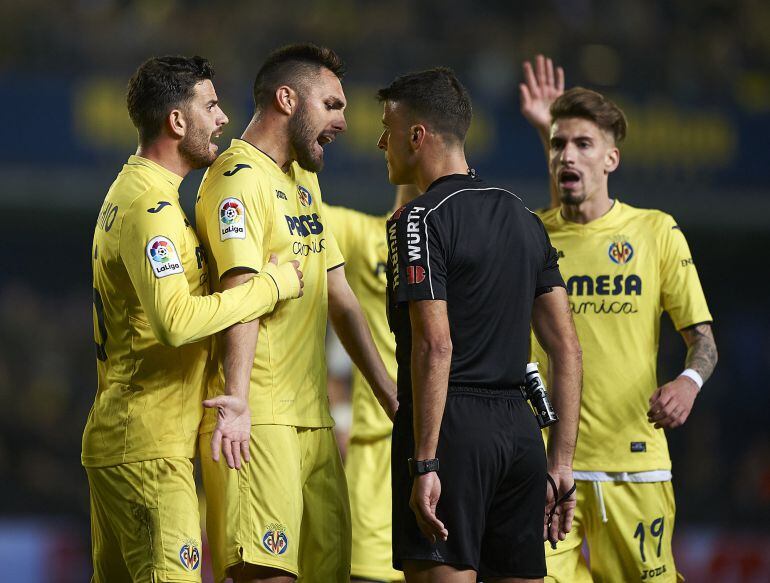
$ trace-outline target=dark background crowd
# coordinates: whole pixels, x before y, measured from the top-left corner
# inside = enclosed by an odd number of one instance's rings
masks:
[[[715,322],[720,361],[685,427],[669,432],[678,514],[675,540],[681,570],[693,580],[764,581],[770,577],[770,395],[770,320],[765,255],[770,248],[770,201],[767,169],[770,147],[770,3],[763,0],[552,0],[505,2],[331,0],[274,2],[235,0],[219,5],[199,0],[4,0],[0,7],[0,257],[0,563],[35,565],[24,581],[81,581],[88,569],[88,489],[79,461],[81,432],[95,392],[95,377],[89,248],[97,213],[106,190],[137,141],[125,109],[124,86],[135,68],[149,56],[168,53],[200,54],[212,60],[217,72],[215,87],[231,122],[219,144],[222,150],[250,117],[250,86],[267,51],[288,42],[311,41],[333,47],[347,62],[348,133],[327,149],[327,167],[319,178],[327,201],[381,214],[393,203],[382,154],[376,148],[381,112],[373,94],[399,73],[440,64],[453,67],[472,93],[475,114],[467,155],[481,176],[508,186],[532,208],[547,204],[546,166],[537,136],[519,114],[517,89],[523,60],[545,52],[566,68],[567,86],[581,84],[606,93],[625,107],[630,134],[622,149],[621,169],[610,180],[610,194],[636,206],[660,208],[675,215],[689,240]],[[659,365],[662,382],[683,369],[684,345],[664,315]],[[193,173],[182,184],[183,204],[190,210],[201,174]]]

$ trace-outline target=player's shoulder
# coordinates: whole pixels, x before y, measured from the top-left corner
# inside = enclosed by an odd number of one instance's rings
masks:
[[[365,213],[361,211],[341,206],[323,203],[322,207],[325,214],[332,219],[335,224],[345,225],[349,225],[355,228],[358,227],[364,228],[368,226],[384,224],[385,220],[383,216],[378,216]]]
[[[209,169],[216,172],[215,173],[229,179],[236,179],[255,174],[265,169],[272,162],[268,156],[244,140],[238,139],[233,139],[229,147],[219,155]]]
[[[545,228],[556,226],[560,215],[560,207],[558,206],[554,208],[540,208],[532,211],[532,214],[539,219],[547,227]]]
[[[220,181],[233,184],[244,181],[253,180],[255,176],[261,169],[263,162],[245,147],[243,142],[239,140],[233,140],[231,146],[221,153],[214,162],[208,169],[206,173],[206,179],[212,183]]]
[[[166,214],[161,212],[172,207],[178,212],[178,201],[176,193],[158,186],[157,182],[139,172],[133,171],[124,175],[119,175],[118,179],[114,182],[108,194],[107,199],[115,204],[126,215],[138,214],[142,216],[147,215],[160,217]]]
[[[214,162],[207,170],[202,180],[196,200],[196,205],[219,204],[223,197],[242,197],[249,193],[255,193],[261,190],[266,183],[268,170],[266,161],[267,156],[258,152],[254,147],[241,140],[233,140],[230,147],[220,154]]]
[[[127,249],[134,253],[143,248],[147,238],[176,233],[185,225],[189,225],[181,208],[176,194],[159,188],[151,182],[147,184],[136,182],[131,189],[125,190],[116,196],[111,192],[105,200],[97,225],[116,232],[118,244],[121,250]]]
[[[617,203],[622,205],[622,209],[623,215],[627,220],[644,224],[646,228],[651,229],[665,230],[678,229],[678,225],[673,216],[666,212],[658,209],[646,208],[641,208],[625,203]]]

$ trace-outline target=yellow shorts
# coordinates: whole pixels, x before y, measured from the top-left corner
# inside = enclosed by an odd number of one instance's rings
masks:
[[[201,582],[201,534],[198,502],[191,461],[186,458],[163,458],[108,467],[86,468],[90,489],[92,535],[93,583],[148,582]]]
[[[675,503],[671,481],[646,483],[577,481],[577,507],[572,529],[565,541],[559,542],[555,552],[546,542],[546,560],[548,576],[544,580],[549,583],[612,583],[620,581],[653,581],[657,583],[675,582],[683,579],[676,570],[671,546],[675,515]],[[584,537],[587,541],[590,555],[590,570],[581,552]]]
[[[211,433],[199,436],[202,472],[207,502],[207,532],[211,550],[215,581],[224,580],[230,567],[244,563],[272,567],[297,575],[301,583],[335,583],[349,580],[351,536],[350,513],[346,480],[332,428],[302,428],[278,425],[254,425],[251,430],[250,451],[251,460],[241,471],[229,469],[222,455],[218,464],[212,461],[210,445]]]
[[[391,455],[391,439],[389,435],[378,439],[365,440],[353,439],[348,446],[346,462],[346,469],[350,498],[353,538],[351,576],[360,579],[380,581],[404,581],[403,573],[392,568],[392,499],[390,463]]]

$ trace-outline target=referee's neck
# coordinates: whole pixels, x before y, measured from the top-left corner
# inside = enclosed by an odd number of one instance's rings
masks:
[[[431,184],[442,177],[454,174],[467,174],[468,170],[468,165],[462,147],[456,148],[437,148],[431,152],[427,152],[418,166],[416,184],[421,192],[425,192]]]

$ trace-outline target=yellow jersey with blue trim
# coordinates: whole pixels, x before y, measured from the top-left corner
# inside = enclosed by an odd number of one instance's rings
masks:
[[[304,170],[294,161],[286,173],[266,154],[244,140],[235,139],[208,170],[201,184],[196,205],[196,227],[209,256],[212,289],[221,289],[221,276],[236,267],[259,272],[274,253],[280,263],[295,260],[299,261],[304,283],[302,298],[281,303],[269,316],[260,319],[257,346],[250,379],[249,402],[253,424],[275,424],[308,427],[333,427],[327,394],[325,348],[328,300],[327,271],[343,265],[344,261],[331,230],[325,220],[319,184],[315,173]],[[209,380],[209,397],[224,393],[223,348],[221,337],[214,341],[217,365]],[[216,422],[216,410],[206,412],[200,432],[211,432]]]
[[[182,178],[151,160],[132,155],[110,188],[97,219],[92,248],[93,286],[93,315],[98,381],[95,401],[88,417],[82,441],[82,464],[88,467],[99,467],[166,457],[194,457],[204,394],[204,373],[210,349],[208,336],[239,321],[253,319],[272,309],[278,299],[278,288],[270,276],[221,294],[208,295],[207,268],[202,248],[179,203],[178,188]]]
[[[345,270],[348,283],[357,297],[370,328],[375,344],[392,379],[396,380],[395,338],[390,330],[386,314],[386,264],[388,251],[385,230],[388,216],[375,216],[342,207],[324,205],[324,211],[345,260]],[[372,390],[359,370],[354,366],[352,372],[352,425],[350,433],[351,438],[372,439],[389,436],[392,430],[392,423],[373,394]]]
[[[665,432],[647,421],[649,399],[658,386],[656,368],[661,314],[666,310],[678,330],[712,320],[690,250],[682,230],[671,216],[661,211],[636,208],[616,200],[608,213],[586,225],[566,221],[558,208],[539,213],[553,245],[558,251],[560,268],[567,285],[571,309],[583,353],[583,387],[577,447],[573,467],[578,471],[635,472],[671,469]],[[533,338],[533,358],[547,368],[548,358]]]

